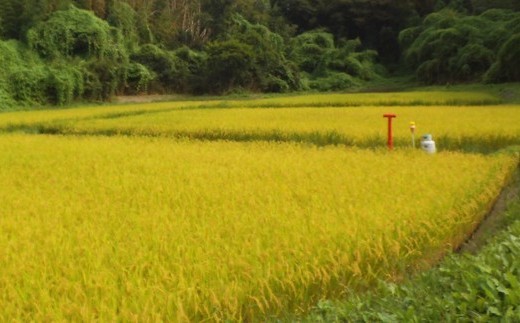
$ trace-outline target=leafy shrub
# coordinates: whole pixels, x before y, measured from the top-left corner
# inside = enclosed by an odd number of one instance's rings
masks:
[[[44,90],[48,101],[58,104],[65,104],[83,95],[88,99],[99,100],[107,100],[117,92],[128,91],[134,93],[147,88],[149,82],[153,79],[153,75],[144,66],[129,62],[127,48],[134,48],[136,41],[131,34],[132,13],[128,6],[114,4],[111,21],[121,29],[113,28],[105,21],[95,16],[94,13],[71,6],[66,10],[57,11],[51,14],[48,19],[37,24],[27,32],[28,45],[45,60],[47,65],[60,67],[47,69],[49,76],[39,78],[45,79]],[[128,38],[122,36],[122,31],[129,32]],[[38,79],[36,74],[33,79]]]
[[[178,72],[178,64],[175,57],[171,52],[164,50],[153,44],[148,44],[138,48],[140,49],[130,56],[132,61],[139,63],[155,73],[157,82],[152,83],[152,90],[159,91],[165,91],[174,88]]]
[[[449,62],[454,65],[452,68],[460,80],[472,80],[476,79],[490,68],[495,58],[495,54],[490,50],[482,45],[477,43],[470,43],[460,49],[458,55]]]
[[[94,100],[105,101],[110,99],[115,93],[118,87],[118,85],[124,82],[123,71],[119,66],[113,65],[111,61],[103,59],[98,60],[94,60],[87,62],[85,66],[86,70],[86,76],[88,80],[85,86],[85,92],[90,100]]]
[[[31,68],[19,67],[11,72],[10,77],[10,83],[11,91],[15,100],[34,104],[40,102],[44,102],[44,86],[46,75],[43,66],[34,66]]]
[[[312,79],[309,83],[309,87],[314,90],[321,91],[337,91],[359,86],[360,82],[353,77],[345,73],[337,72],[331,72],[326,76]]]
[[[9,92],[6,89],[4,84],[0,84],[0,111],[5,110],[7,110],[15,106],[16,103]]]
[[[208,88],[209,91],[219,93],[227,91],[235,87],[240,87],[249,88],[254,82],[254,57],[253,48],[236,40],[226,40],[228,41],[214,42],[210,43],[206,48],[208,55],[207,67],[208,71],[208,87],[211,83],[212,88]]]
[[[251,23],[239,15],[234,17],[232,26],[229,31],[227,40],[235,40],[254,48],[252,52],[252,82],[249,87],[263,91],[272,92],[285,92],[289,90],[296,90],[300,88],[299,74],[294,64],[288,60],[285,54],[286,45],[282,37],[265,26]]]
[[[3,72],[0,76],[0,88],[2,93],[0,101],[9,106],[20,105],[28,105],[52,103],[61,105],[69,103],[83,94],[84,87],[82,70],[71,64],[47,64],[21,43],[14,41],[0,42],[0,67]]]
[[[310,79],[304,82],[307,88],[322,91],[333,91],[342,90],[360,85],[362,81],[366,81],[375,79],[379,77],[379,67],[375,62],[377,58],[377,52],[372,50],[360,50],[362,42],[358,39],[338,42],[338,46],[336,46],[332,35],[321,30],[317,30],[298,35],[291,41],[290,57],[305,74],[304,75]]]
[[[65,105],[82,96],[84,92],[84,86],[83,71],[80,69],[71,65],[57,65],[48,69],[48,75],[46,80],[46,90],[47,102],[59,105]]]
[[[261,85],[262,89],[263,89],[268,92],[283,93],[290,91],[290,87],[287,83],[287,82],[277,77],[270,75],[267,76],[267,77],[262,80],[262,84]]]
[[[302,71],[309,73],[314,73],[319,67],[328,51],[332,50],[335,48],[332,34],[319,30],[306,32],[299,35],[294,38],[291,43],[290,57],[292,61],[294,61]]]
[[[139,42],[138,19],[136,11],[132,8],[129,4],[122,1],[116,1],[111,5],[110,9],[110,13],[107,18],[107,22],[112,26],[116,28],[124,35],[125,35],[124,40],[125,47],[132,51],[137,48]]]
[[[126,91],[124,91],[128,93],[135,94],[146,92],[150,83],[155,79],[156,75],[155,73],[151,71],[145,66],[141,64],[137,63],[131,63],[125,68]]]
[[[86,58],[93,57],[100,57],[114,56],[120,53],[117,48],[119,44],[115,41],[113,32],[107,22],[97,17],[91,12],[85,10],[81,10],[72,6],[67,10],[57,11],[53,13],[47,21],[39,23],[28,31],[27,36],[29,46],[35,50],[44,57],[51,58],[57,58],[65,56],[78,56]]]
[[[179,90],[182,92],[195,93],[200,93],[204,91],[204,88],[206,73],[207,53],[205,52],[192,50],[186,46],[182,46],[174,51],[173,53],[177,58],[179,63],[182,64],[184,73],[182,75],[178,75]]]

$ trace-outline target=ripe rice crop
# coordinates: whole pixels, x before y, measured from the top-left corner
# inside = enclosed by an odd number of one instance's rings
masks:
[[[491,93],[463,91],[410,91],[406,92],[366,93],[330,94],[316,94],[267,98],[241,102],[229,102],[230,106],[271,107],[307,107],[311,106],[330,107],[381,106],[403,106],[432,105],[452,105],[456,106],[467,105],[487,105],[500,103],[500,99],[495,95]]]
[[[44,124],[61,121],[67,121],[97,118],[105,118],[132,115],[136,115],[149,112],[164,111],[168,111],[174,109],[192,107],[201,105],[203,101],[182,101],[177,102],[164,102],[148,104],[134,104],[106,106],[92,106],[75,108],[61,109],[37,110],[19,111],[0,113],[0,130],[6,132],[19,130],[30,129],[35,125]],[[213,101],[204,101],[206,104],[211,105]]]
[[[183,108],[193,109],[204,108],[263,107],[306,107],[310,106],[319,107],[333,106],[338,107],[347,107],[369,105],[389,106],[402,105],[479,105],[500,103],[500,99],[491,93],[471,92],[424,91],[422,92],[378,93],[319,94],[303,95],[284,97],[245,99],[191,101],[158,102],[150,103],[107,106],[85,107],[69,109],[56,109],[32,111],[21,111],[0,113],[0,130],[6,131],[21,130],[34,130],[35,126],[60,121],[69,121],[107,117],[111,118],[128,115],[137,115],[145,113],[160,111],[168,111]]]
[[[399,280],[401,276],[436,261],[440,255],[458,245],[479,223],[510,173],[518,164],[517,157],[501,154],[489,156],[445,152],[432,156],[405,149],[389,153],[384,150],[362,150],[294,144],[172,141],[160,138],[3,135],[0,139],[0,199],[0,320],[6,321],[147,321],[258,320],[287,311],[302,312],[321,298],[341,295],[348,288],[365,288],[378,279]]]
[[[461,149],[473,151],[492,151],[512,145],[520,143],[520,106],[514,104],[508,106],[462,107],[374,107],[352,108],[280,108],[274,109],[258,108],[210,109],[184,109],[158,113],[149,113],[117,118],[95,119],[48,125],[42,132],[74,133],[79,134],[113,134],[171,136],[205,139],[223,139],[243,141],[260,140],[295,141],[313,142],[319,144],[343,144],[370,147],[385,146],[387,127],[383,114],[389,112],[396,113],[398,117],[394,121],[394,133],[396,146],[411,146],[410,121],[416,121],[416,140],[418,146],[421,134],[432,133],[440,149]]]

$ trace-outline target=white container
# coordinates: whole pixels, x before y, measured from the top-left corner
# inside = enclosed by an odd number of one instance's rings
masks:
[[[421,148],[426,152],[430,154],[432,154],[436,153],[436,146],[435,142],[432,138],[432,135],[430,134],[426,134],[421,137]]]

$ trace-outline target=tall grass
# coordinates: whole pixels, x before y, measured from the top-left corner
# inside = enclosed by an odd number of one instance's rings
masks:
[[[347,288],[366,288],[379,278],[397,282],[405,273],[429,266],[445,252],[455,247],[472,231],[489,208],[505,180],[518,163],[517,158],[505,154],[488,156],[444,152],[432,157],[409,149],[389,154],[386,150],[368,151],[290,144],[174,141],[163,139],[2,135],[0,140],[0,202],[3,211],[0,220],[0,319],[6,321],[97,320],[101,321],[130,320],[146,321],[259,320],[287,311],[302,312],[322,298],[342,295]]]

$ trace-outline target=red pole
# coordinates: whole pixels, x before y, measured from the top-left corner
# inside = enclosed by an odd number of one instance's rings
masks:
[[[392,119],[398,117],[394,114],[384,114],[384,116],[383,117],[388,119],[388,138],[387,145],[390,151],[391,150],[393,149],[393,134],[392,123]]]

